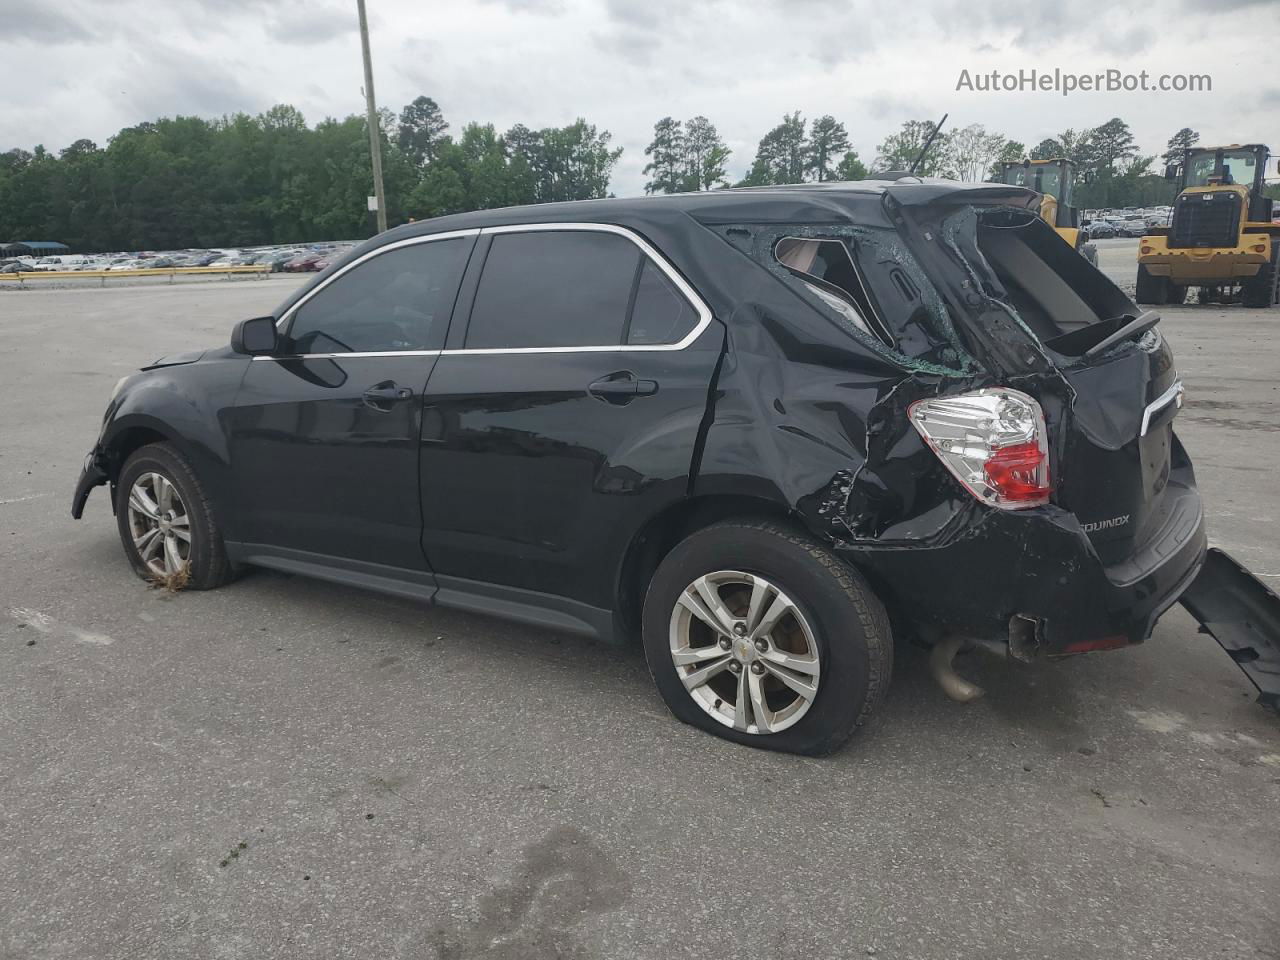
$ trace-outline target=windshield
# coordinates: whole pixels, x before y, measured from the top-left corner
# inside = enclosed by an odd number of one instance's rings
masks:
[[[1026,187],[1040,193],[1049,195],[1057,199],[1061,199],[1062,191],[1062,179],[1060,167],[1054,163],[1053,165],[1011,166],[1005,169],[1004,183],[1011,185]]]
[[[1217,171],[1217,156],[1215,152],[1204,152],[1193,154],[1189,160],[1186,172],[1186,187],[1209,186],[1211,179],[1220,176],[1222,184],[1253,184],[1258,156],[1253,151],[1243,150],[1227,150],[1221,152],[1222,160],[1222,171]]]

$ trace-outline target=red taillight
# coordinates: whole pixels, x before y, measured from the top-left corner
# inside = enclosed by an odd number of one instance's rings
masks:
[[[1049,476],[1047,432],[1042,410],[1034,398],[1005,386],[914,401],[908,411],[913,425],[954,476],[978,499],[992,506],[1013,510],[1048,504],[1051,491]]]
[[[1005,501],[1044,503],[1051,490],[1047,455],[1038,442],[1029,441],[995,449],[984,464],[984,470],[988,481]]]

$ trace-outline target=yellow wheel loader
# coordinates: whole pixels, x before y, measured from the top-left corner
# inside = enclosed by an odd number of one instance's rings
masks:
[[[1168,228],[1154,228],[1139,244],[1136,302],[1157,305],[1183,302],[1190,287],[1198,288],[1200,302],[1231,302],[1237,298],[1248,307],[1268,307],[1280,302],[1280,224],[1273,223],[1273,201],[1263,195],[1265,170],[1270,155],[1267,145],[1251,144],[1187,149],[1181,162],[1166,168],[1166,177],[1177,182],[1180,188]]]
[[[1064,158],[1002,162],[1000,166],[1001,181],[1007,184],[1026,187],[1042,194],[1040,215],[1066,242],[1096,265],[1096,247],[1088,241],[1087,233],[1080,229],[1078,212],[1072,204],[1074,189],[1074,162]]]

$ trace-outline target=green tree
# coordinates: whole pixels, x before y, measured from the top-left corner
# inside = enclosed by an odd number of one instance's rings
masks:
[[[988,131],[982,124],[972,124],[958,130],[953,131],[946,144],[947,155],[944,159],[945,168],[957,179],[967,182],[979,182],[985,178],[1009,141],[1002,134]]]
[[[1127,161],[1137,155],[1138,149],[1128,125],[1118,117],[1110,120],[1093,130],[1089,139],[1092,149],[1090,159],[1096,163],[1096,169],[1100,172],[1110,173],[1115,171],[1118,162]]]
[[[1054,138],[1046,138],[1038,143],[1031,151],[1028,158],[1032,160],[1045,160],[1065,157],[1065,151],[1060,141]]]
[[[418,166],[424,166],[435,158],[448,126],[436,101],[426,96],[419,96],[401,110],[397,131],[397,142],[400,149]]]
[[[925,120],[911,120],[903,123],[899,131],[890,135],[879,145],[875,164],[878,171],[908,170],[917,159],[929,137],[937,128],[937,122]],[[946,176],[948,172],[947,165],[949,133],[940,133],[933,141],[928,152],[916,168],[915,173],[920,176]]]
[[[868,179],[869,175],[868,169],[859,158],[856,151],[847,151],[842,158],[835,171],[835,179],[842,181],[854,181]]]
[[[1184,127],[1172,136],[1167,143],[1166,150],[1161,157],[1166,166],[1182,162],[1184,155],[1184,151],[1193,147],[1200,141],[1200,134],[1188,127]]]
[[[990,167],[988,174],[988,179],[995,182],[1002,181],[1002,163],[1017,163],[1027,158],[1026,148],[1024,144],[1018,141],[1007,140]]]
[[[645,185],[646,194],[660,193],[669,194],[685,190],[688,177],[686,166],[686,139],[682,122],[667,116],[655,123],[653,139],[645,149],[645,155],[651,158],[642,172],[652,178]]]
[[[727,183],[725,165],[731,153],[715,126],[705,117],[697,116],[687,122],[685,127],[683,164],[685,189],[694,190],[710,190]]]
[[[800,183],[804,181],[808,163],[808,141],[806,135],[806,123],[797,110],[793,114],[784,115],[783,122],[768,132],[759,142],[755,158],[747,176],[741,184],[748,186]]]
[[[829,115],[825,115],[812,122],[807,145],[807,173],[820,182],[833,179],[832,167],[840,156],[847,152],[851,146],[845,126]]]

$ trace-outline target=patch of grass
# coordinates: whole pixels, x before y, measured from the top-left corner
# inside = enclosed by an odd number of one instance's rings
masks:
[[[190,577],[190,564],[186,563],[179,570],[171,574],[153,574],[147,579],[153,589],[163,589],[171,593],[175,593],[183,589],[188,585]]]

